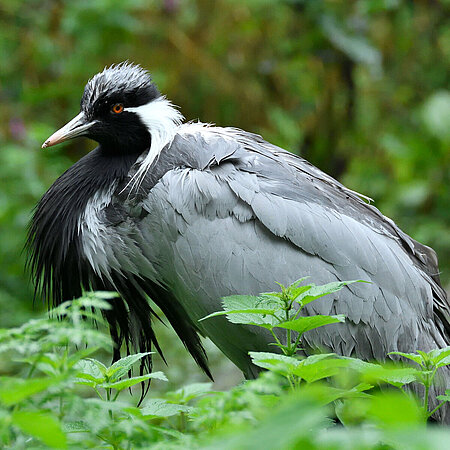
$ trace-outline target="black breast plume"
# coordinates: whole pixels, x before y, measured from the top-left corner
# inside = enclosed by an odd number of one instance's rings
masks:
[[[65,301],[80,297],[83,290],[119,290],[116,285],[104,282],[92,269],[83,252],[80,230],[80,222],[90,199],[98,192],[110,189],[112,185],[125,179],[128,172],[136,160],[138,155],[107,155],[98,147],[80,160],[59,177],[42,198],[36,207],[30,224],[26,246],[29,256],[27,266],[32,275],[35,287],[35,297],[47,302],[51,306],[56,306]],[[110,325],[111,335],[116,345],[114,352],[114,359],[120,358],[120,348],[123,341],[133,340],[130,328],[130,319],[127,307],[124,300],[112,303],[112,309],[105,312],[106,318]],[[149,338],[136,344],[143,351],[149,351],[153,340],[156,342],[150,320],[151,310],[149,306],[140,317]],[[150,367],[150,359],[145,364]]]
[[[87,204],[97,191],[106,189],[117,180],[124,179],[131,165],[136,161],[136,156],[120,157],[103,156],[101,148],[97,148],[80,160],[60,176],[41,199],[34,212],[29,228],[27,246],[30,255],[28,265],[35,283],[35,295],[50,302],[54,307],[64,300],[70,299],[80,296],[82,287],[89,287],[89,275],[87,265],[83,258],[79,230],[80,219],[84,212]]]
[[[120,298],[111,302],[111,309],[104,312],[115,346],[113,360],[120,359],[120,347],[124,341],[129,352],[129,343],[139,352],[149,352],[154,345],[162,357],[162,353],[153,330],[151,318],[156,316],[146,299],[149,293],[163,310],[171,323],[197,362],[211,379],[205,355],[194,326],[181,319],[184,315],[183,309],[167,308],[171,301],[162,301],[167,292],[149,280],[138,279],[132,275],[125,276],[121,273],[111,272],[109,279],[99,277],[93,270],[83,251],[80,224],[89,201],[96,193],[109,190],[113,184],[121,187],[138,155],[105,155],[99,147],[84,157],[59,177],[42,198],[35,210],[30,224],[27,245],[29,252],[28,268],[31,272],[35,285],[35,298],[41,298],[53,306],[81,296],[83,289],[118,291]],[[151,369],[151,357],[143,359],[141,369]]]

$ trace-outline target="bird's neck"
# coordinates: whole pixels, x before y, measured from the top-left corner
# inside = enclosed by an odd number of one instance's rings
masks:
[[[138,154],[119,154],[103,148],[100,146],[82,158],[59,177],[46,193],[44,197],[51,196],[55,203],[63,203],[73,206],[77,205],[77,212],[80,213],[80,208],[83,209],[91,197],[97,192],[105,189],[109,189],[112,185],[125,179],[130,169],[140,155]]]
[[[105,150],[100,146],[81,159],[56,180],[44,196],[39,205],[38,210],[43,203],[46,207],[55,209],[50,215],[61,215],[60,211],[64,211],[64,217],[60,217],[67,223],[77,222],[83,213],[89,201],[98,193],[105,191],[110,191],[112,186],[116,185],[125,179],[132,166],[136,161],[140,154],[113,154]]]
[[[70,298],[78,295],[79,286],[73,286],[70,282],[70,274],[76,273],[80,270],[80,250],[81,246],[80,223],[90,200],[103,192],[112,191],[112,187],[124,180],[139,155],[108,155],[99,147],[80,160],[59,177],[46,193],[38,204],[32,219],[29,233],[28,244],[31,254],[29,263],[34,276],[38,280],[43,279],[39,285],[43,298],[52,293],[53,302],[58,304],[63,297]]]

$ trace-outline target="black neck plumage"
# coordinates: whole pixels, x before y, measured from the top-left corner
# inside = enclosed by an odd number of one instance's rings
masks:
[[[27,245],[30,251],[29,265],[35,282],[37,296],[49,301],[56,306],[63,300],[74,298],[81,294],[80,284],[71,282],[75,271],[83,273],[80,237],[78,231],[80,219],[86,208],[88,201],[99,191],[108,189],[112,184],[125,178],[139,155],[135,154],[121,155],[107,153],[100,146],[81,159],[59,177],[42,198],[35,210],[30,224]]]
[[[27,244],[29,251],[29,265],[35,284],[35,297],[44,299],[51,305],[56,306],[65,301],[80,297],[84,290],[103,290],[116,291],[121,295],[104,314],[109,324],[111,335],[115,344],[113,360],[119,359],[121,345],[125,341],[129,352],[129,344],[140,352],[150,352],[153,346],[162,354],[152,327],[151,318],[155,315],[148,302],[147,295],[155,299],[194,358],[207,375],[212,378],[208,368],[206,357],[194,325],[185,320],[185,313],[183,309],[167,291],[149,280],[138,278],[131,274],[111,273],[108,279],[102,278],[94,272],[83,252],[80,224],[89,202],[97,192],[109,191],[113,185],[118,185],[117,191],[122,189],[132,166],[140,154],[124,155],[106,152],[99,146],[79,161],[58,178],[42,198],[35,210],[30,226]],[[142,359],[141,370],[151,368],[151,355]]]

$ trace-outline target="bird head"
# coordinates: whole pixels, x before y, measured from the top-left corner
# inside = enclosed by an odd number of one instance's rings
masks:
[[[98,142],[106,153],[118,154],[141,153],[150,147],[152,139],[152,131],[156,132],[164,126],[163,122],[173,123],[181,120],[181,114],[162,96],[153,82],[148,72],[138,65],[127,62],[123,62],[106,68],[89,80],[85,87],[81,102],[81,109],[79,114],[45,141],[41,148],[46,148],[76,137],[85,136]]]

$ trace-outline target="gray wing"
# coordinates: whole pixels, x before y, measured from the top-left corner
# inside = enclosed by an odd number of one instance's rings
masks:
[[[340,280],[364,279],[372,284],[353,284],[339,293],[309,305],[307,313],[344,314],[349,319],[345,325],[328,326],[308,333],[305,337],[311,346],[332,349],[340,353],[382,359],[388,351],[401,350],[429,349],[447,344],[448,310],[445,295],[435,279],[437,272],[434,252],[411,239],[375,208],[367,204],[357,195],[303,160],[267,143],[260,138],[237,130],[213,128],[190,132],[188,126],[161,155],[158,162],[141,187],[141,195],[138,206],[128,207],[128,213],[135,211],[136,218],[120,232],[127,234],[133,228],[133,256],[127,264],[133,271],[157,280],[175,294],[195,323],[201,317],[220,308],[220,297],[235,293],[258,293],[276,288],[275,281],[286,283],[307,275],[317,284]],[[224,320],[217,327],[212,320],[199,325],[227,354],[233,353],[228,348],[241,348],[243,339],[237,327],[232,327],[236,342],[222,342],[227,324]],[[267,336],[257,334],[249,342],[260,342],[259,348],[267,344]],[[121,191],[120,201],[129,198],[129,193]],[[122,253],[116,257],[124,265]],[[141,261],[136,265],[136,253]]]
[[[188,124],[162,152],[137,192],[131,190],[129,181],[118,187],[109,205],[100,212],[103,244],[97,235],[96,247],[89,250],[92,267],[105,278],[111,271],[138,280],[147,280],[170,295],[162,296],[160,303],[168,316],[180,308],[191,327],[210,337],[227,356],[250,377],[255,372],[246,353],[250,350],[266,350],[271,337],[262,330],[230,324],[225,318],[216,318],[198,323],[198,319],[221,308],[221,297],[232,294],[254,294],[277,289],[276,281],[286,284],[306,275],[317,284],[340,280],[362,279],[372,283],[354,284],[307,306],[307,314],[344,314],[348,319],[345,324],[331,325],[307,332],[304,337],[309,345],[367,359],[384,359],[388,351],[426,350],[449,345],[449,306],[437,277],[438,270],[434,251],[412,240],[375,208],[367,204],[357,195],[303,160],[267,143],[260,138],[237,130],[213,128],[200,129]],[[178,312],[177,321],[184,321]]]
[[[353,354],[365,358],[384,358],[387,351],[425,349],[445,345],[448,340],[441,317],[448,315],[448,306],[438,284],[432,277],[437,271],[432,262],[434,253],[407,236],[373,207],[366,204],[355,194],[304,161],[245,133],[213,128],[205,132],[180,134],[160,157],[157,167],[148,176],[137,205],[123,189],[106,213],[105,222],[114,223],[114,212],[123,211],[114,227],[116,243],[110,247],[106,256],[109,266],[121,271],[153,280],[167,287],[183,304],[194,324],[201,317],[220,308],[220,297],[234,293],[257,293],[275,288],[275,281],[287,283],[308,274],[316,284],[339,280],[363,279],[373,283],[352,285],[335,295],[311,304],[307,313],[342,313],[349,319],[345,325],[328,326],[308,333],[306,337],[311,346],[325,347],[344,354]],[[230,354],[229,348],[241,349],[242,338],[235,326],[236,342],[221,342],[226,321],[217,326],[210,321],[198,326]],[[266,344],[267,338],[256,334],[253,340]]]

